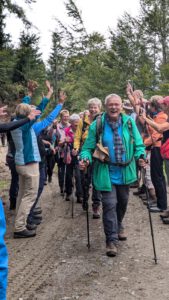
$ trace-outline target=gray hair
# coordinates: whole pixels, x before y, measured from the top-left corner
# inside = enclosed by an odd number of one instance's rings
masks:
[[[106,96],[104,103],[106,105],[109,100],[109,99],[114,98],[118,98],[122,101],[120,96],[116,94],[110,94]]]
[[[77,120],[80,120],[80,116],[79,115],[74,113],[74,114],[71,115],[69,119],[70,122]]]
[[[101,100],[95,97],[96,98],[92,98],[88,100],[88,107],[90,107],[90,105],[96,105],[101,109],[102,108],[102,104]]]
[[[15,109],[16,116],[25,116],[25,117],[29,115],[31,111],[31,106],[25,103],[19,103],[21,104],[17,105],[16,110]]]

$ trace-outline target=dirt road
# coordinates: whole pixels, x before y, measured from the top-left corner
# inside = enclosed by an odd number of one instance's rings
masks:
[[[158,214],[153,215],[153,220],[158,259],[159,257],[158,265],[154,264],[151,238],[147,210],[139,198],[133,197],[131,192],[128,210],[125,221],[129,239],[125,242],[120,242],[118,256],[114,258],[110,258],[106,257],[105,252],[104,235],[101,220],[93,220],[90,211],[90,224],[91,246],[90,252],[86,246],[86,217],[79,204],[75,204],[75,215],[73,220],[71,217],[71,207],[70,203],[63,200],[58,191],[57,179],[55,176],[52,183],[46,186],[42,197],[43,217],[43,222],[38,228],[36,237],[31,239],[13,240],[13,227],[14,215],[8,209],[8,204],[5,205],[7,220],[7,232],[6,239],[9,252],[9,277],[8,300],[71,300],[75,299],[84,300],[130,300],[134,299],[147,300],[169,300],[169,226],[162,224]]]

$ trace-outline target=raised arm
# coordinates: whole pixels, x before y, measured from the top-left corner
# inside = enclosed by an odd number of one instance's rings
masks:
[[[33,127],[34,130],[36,135],[37,135],[44,129],[50,125],[54,120],[55,119],[56,119],[60,112],[63,106],[64,102],[66,98],[66,97],[65,93],[64,93],[60,95],[58,102],[59,102],[55,108],[46,118],[41,121],[34,124]]]
[[[11,131],[18,128],[19,127],[20,127],[35,119],[38,114],[39,116],[40,112],[41,111],[33,110],[32,110],[30,114],[29,113],[28,117],[17,121],[13,121],[8,123],[1,123],[0,126],[0,133],[5,132]]]
[[[169,122],[165,122],[161,124],[154,122],[150,117],[146,117],[146,115],[147,114],[143,113],[142,117],[145,121],[145,122],[155,129],[157,131],[160,133],[164,133],[162,132],[169,130]]]

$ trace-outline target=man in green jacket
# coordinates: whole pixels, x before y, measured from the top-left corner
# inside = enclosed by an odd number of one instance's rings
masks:
[[[93,180],[96,190],[100,190],[102,193],[103,217],[103,222],[106,239],[106,252],[107,256],[116,256],[117,252],[117,246],[118,240],[125,240],[127,239],[122,222],[127,208],[129,193],[129,185],[137,180],[136,167],[136,161],[141,166],[145,167],[145,148],[141,137],[133,119],[131,117],[121,113],[122,109],[122,100],[117,94],[110,94],[105,99],[105,105],[106,113],[103,114],[101,120],[101,133],[99,141],[102,145],[108,149],[109,161],[107,162],[102,162],[97,159],[95,160],[93,176]],[[97,146],[98,138],[97,134],[98,130],[97,126],[98,123],[96,119],[90,126],[88,136],[82,148],[80,156],[80,169],[84,170],[93,160],[93,153]]]

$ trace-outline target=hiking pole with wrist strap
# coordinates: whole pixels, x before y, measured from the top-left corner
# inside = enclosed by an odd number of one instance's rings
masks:
[[[151,214],[150,209],[150,201],[148,189],[146,183],[146,170],[147,169],[143,168],[143,182],[145,186],[146,195],[147,201],[147,206],[149,218],[150,226],[151,233],[152,239],[153,248],[154,256],[153,260],[155,261],[155,264],[157,264],[157,260],[156,249],[155,245],[154,232],[153,227]]]
[[[72,182],[73,189],[72,192],[72,200],[71,198],[72,201],[71,214],[73,220],[74,216],[74,203],[75,189],[75,172],[74,167],[73,165],[73,169]]]
[[[89,222],[89,207],[88,203],[89,193],[89,189],[88,174],[88,170],[87,165],[84,171],[81,171],[81,179],[83,191],[83,208],[86,212],[87,229],[87,246],[89,250],[90,248],[90,239]],[[84,162],[85,163],[86,163],[85,159]]]

